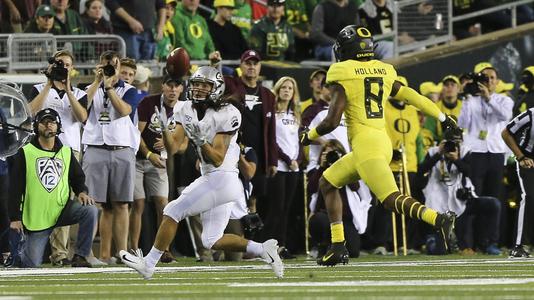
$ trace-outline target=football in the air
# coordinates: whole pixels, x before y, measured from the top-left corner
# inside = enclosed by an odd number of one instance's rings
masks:
[[[167,73],[172,76],[180,77],[185,76],[188,72],[190,68],[190,59],[189,55],[185,49],[181,47],[178,47],[171,52],[167,57],[166,66]]]

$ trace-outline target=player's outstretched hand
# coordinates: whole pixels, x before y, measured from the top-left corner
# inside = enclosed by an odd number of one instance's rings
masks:
[[[455,120],[449,116],[447,116],[445,120],[442,123],[441,121],[442,128],[444,133],[454,131],[452,132],[458,131],[460,130]]]
[[[198,123],[194,124],[189,124],[184,127],[185,132],[188,137],[195,145],[200,146],[204,145],[207,141],[205,136],[203,132],[202,132]]]
[[[301,142],[303,146],[307,146],[311,144],[312,142],[308,137],[309,127],[308,129],[307,127],[303,129],[300,134],[300,142]]]

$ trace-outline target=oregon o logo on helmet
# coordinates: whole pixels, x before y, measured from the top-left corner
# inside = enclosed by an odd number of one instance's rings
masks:
[[[358,27],[356,31],[359,36],[362,37],[371,37],[371,33],[367,28],[363,27]]]

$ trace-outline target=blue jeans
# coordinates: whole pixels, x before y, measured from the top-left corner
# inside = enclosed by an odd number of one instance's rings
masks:
[[[152,60],[155,56],[156,46],[153,35],[152,30],[146,30],[139,34],[135,34],[128,30],[127,31],[118,29],[115,33],[123,38],[125,42],[126,46],[126,56],[133,59],[138,60]]]
[[[316,59],[322,61],[332,61],[332,57],[333,53],[332,46],[334,45],[319,45],[315,46],[314,54]]]
[[[76,245],[75,254],[85,257],[90,254],[93,240],[93,234],[97,221],[98,209],[92,205],[83,206],[77,201],[71,201],[67,202],[55,226],[57,227],[75,224],[79,224],[78,235]],[[22,263],[22,267],[37,267],[41,265],[45,248],[49,240],[49,236],[53,229],[52,228],[40,231],[25,232],[25,237],[20,248],[20,254]]]

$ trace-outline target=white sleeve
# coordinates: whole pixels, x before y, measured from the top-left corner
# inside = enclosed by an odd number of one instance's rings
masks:
[[[183,106],[184,106],[185,102],[183,101],[177,101],[173,108],[173,114],[172,119],[178,123],[182,124],[183,122],[183,115],[181,114]]]
[[[222,109],[217,122],[216,131],[217,133],[224,132],[231,132],[235,131],[239,129],[241,124],[241,113],[233,106],[230,105]]]

